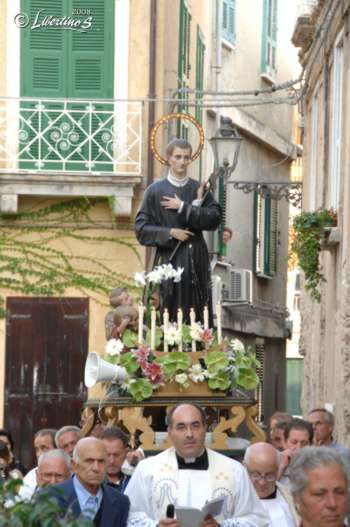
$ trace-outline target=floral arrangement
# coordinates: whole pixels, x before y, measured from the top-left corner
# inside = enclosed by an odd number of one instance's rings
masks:
[[[182,391],[189,388],[192,381],[194,384],[207,382],[210,389],[228,392],[237,387],[248,389],[255,389],[259,381],[256,370],[259,365],[254,352],[250,348],[245,349],[243,343],[237,339],[233,339],[229,343],[225,342],[225,349],[215,349],[202,352],[202,358],[197,362],[193,362],[193,356],[192,352],[174,351],[168,353],[152,351],[150,347],[146,345],[133,348],[127,351],[124,340],[111,339],[106,346],[107,360],[112,363],[125,368],[128,374],[128,379],[119,385],[120,390],[137,401],[141,401],[152,396],[156,390],[170,382],[175,382]],[[204,339],[201,343],[205,344],[207,332],[204,330],[200,333]]]
[[[208,313],[206,307],[204,313],[204,324],[196,322],[192,315],[190,325],[182,323],[182,314],[180,310],[177,322],[170,322],[164,314],[163,327],[156,326],[155,310],[151,308],[151,328],[147,327],[146,336],[143,327],[143,311],[149,307],[141,305],[139,309],[139,333],[126,329],[120,339],[111,339],[106,344],[106,358],[109,362],[125,369],[127,373],[127,380],[117,381],[119,392],[131,396],[138,402],[150,397],[161,387],[174,382],[181,392],[189,389],[191,384],[206,383],[211,390],[228,392],[239,386],[246,389],[255,389],[259,381],[256,371],[259,364],[252,349],[246,349],[241,341],[234,339],[229,342],[222,338],[219,323],[216,331],[208,327]],[[158,285],[164,280],[180,281],[183,269],[174,269],[169,263],[157,267],[149,273],[136,273],[135,280],[140,286]],[[201,351],[200,356],[193,351]]]

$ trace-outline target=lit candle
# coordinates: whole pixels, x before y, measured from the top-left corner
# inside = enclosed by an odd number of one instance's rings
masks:
[[[190,311],[190,320],[191,330],[194,331],[195,327],[196,320],[195,319],[195,312],[193,308],[191,308]],[[196,352],[196,340],[192,338],[192,352]]]
[[[163,316],[164,334],[163,332],[164,338],[164,352],[168,352],[168,344],[166,340],[167,330],[168,332],[169,318],[169,314],[168,309],[165,308],[164,311]]]
[[[209,329],[209,316],[208,307],[206,306],[205,305],[203,314],[204,324],[204,328],[205,330]]]
[[[156,331],[156,311],[154,307],[153,307],[151,311],[151,346],[150,344],[151,350],[155,350]]]
[[[138,342],[141,346],[143,342],[143,322],[144,312],[144,308],[143,304],[139,304],[138,309]]]
[[[222,342],[222,328],[221,323],[222,325],[221,314],[221,305],[222,304],[218,303],[216,305],[216,312],[217,334],[218,344],[220,345]]]
[[[180,335],[180,339],[178,349],[178,351],[182,352],[183,348],[182,337],[182,333],[183,315],[182,310],[180,307],[177,312],[177,320],[178,330]]]

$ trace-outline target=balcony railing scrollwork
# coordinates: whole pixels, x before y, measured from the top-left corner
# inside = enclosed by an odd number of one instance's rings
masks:
[[[116,175],[122,174],[141,175],[142,118],[142,103],[137,101],[57,99],[0,98],[0,173],[9,172],[15,173],[28,172],[46,173],[53,172],[99,174],[104,173]]]

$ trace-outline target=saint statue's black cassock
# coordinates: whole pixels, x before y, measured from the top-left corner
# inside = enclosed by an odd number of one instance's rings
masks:
[[[206,193],[202,202],[198,205],[191,203],[197,199],[198,182],[187,177],[185,184],[181,186],[173,183],[168,178],[152,183],[146,190],[142,204],[136,216],[135,229],[138,241],[143,245],[156,247],[154,266],[170,262],[174,268],[180,267],[184,269],[180,283],[175,283],[171,280],[163,281],[160,288],[161,312],[168,308],[170,321],[176,321],[178,308],[182,309],[184,322],[189,324],[189,313],[192,306],[195,310],[197,321],[203,321],[203,312],[204,306],[208,306],[210,327],[213,327],[210,264],[208,250],[203,235],[203,230],[216,230],[221,221],[221,209],[219,204],[215,201],[211,192]],[[184,202],[180,213],[173,209],[166,209],[160,203],[164,197],[175,197],[175,193]],[[180,242],[170,236],[170,228],[186,229],[195,234],[184,242]]]

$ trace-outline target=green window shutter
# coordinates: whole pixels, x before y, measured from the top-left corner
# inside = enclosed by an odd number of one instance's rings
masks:
[[[262,274],[264,270],[264,260],[263,256],[264,252],[264,217],[265,219],[264,210],[264,203],[260,195],[255,192],[254,197],[254,222],[253,245],[253,266],[254,272],[258,274]]]
[[[69,97],[78,98],[113,98],[113,71],[114,29],[114,3],[106,0],[71,0],[71,13],[80,9],[90,10],[92,19],[92,27],[85,32],[71,31],[69,35],[71,42],[70,48],[71,52],[69,56],[69,68],[70,72],[68,90]]]
[[[219,229],[219,243],[218,252],[220,256],[226,256],[227,246],[223,243],[222,238],[223,230],[226,225],[226,211],[227,195],[227,191],[226,186],[222,177],[219,178],[218,193],[219,203],[222,209],[222,220],[221,225]]]
[[[196,77],[195,82],[196,90],[203,90],[204,66],[205,47],[202,34],[199,26],[197,24],[196,47]],[[195,111],[195,117],[201,124],[202,120],[202,109],[200,106],[196,106]],[[197,93],[196,98],[201,100],[202,96]]]
[[[179,27],[179,35],[178,68],[178,77],[179,81],[189,77],[191,67],[190,60],[190,51],[191,49],[190,44],[191,26],[191,22],[192,18],[185,3],[185,0],[180,0]]]
[[[258,274],[268,276],[272,276],[276,273],[277,267],[278,222],[278,204],[276,200],[273,200],[269,197],[262,197],[257,193],[255,193],[254,200],[254,254],[253,258],[254,264],[254,271]]]
[[[63,97],[65,92],[65,78],[66,74],[64,66],[64,58],[66,51],[66,45],[64,35],[64,30],[56,30],[44,28],[36,29],[31,29],[29,26],[21,30],[21,77],[20,90],[21,96],[44,97]],[[61,0],[50,0],[50,2],[43,0],[22,0],[21,5],[21,11],[29,16],[32,21],[40,9],[44,9],[46,15],[62,16],[65,14],[66,2]]]
[[[272,276],[276,273],[277,269],[277,258],[278,236],[278,202],[275,200],[271,200],[270,207],[270,223],[269,246],[269,270],[268,274]]]
[[[230,43],[233,44],[235,43],[235,26],[236,4],[236,0],[223,0],[222,5],[222,37]]]
[[[261,72],[269,74],[271,76],[275,76],[277,71],[276,55],[277,51],[277,28],[278,6],[278,0],[264,0],[263,7],[262,45],[261,50]]]

